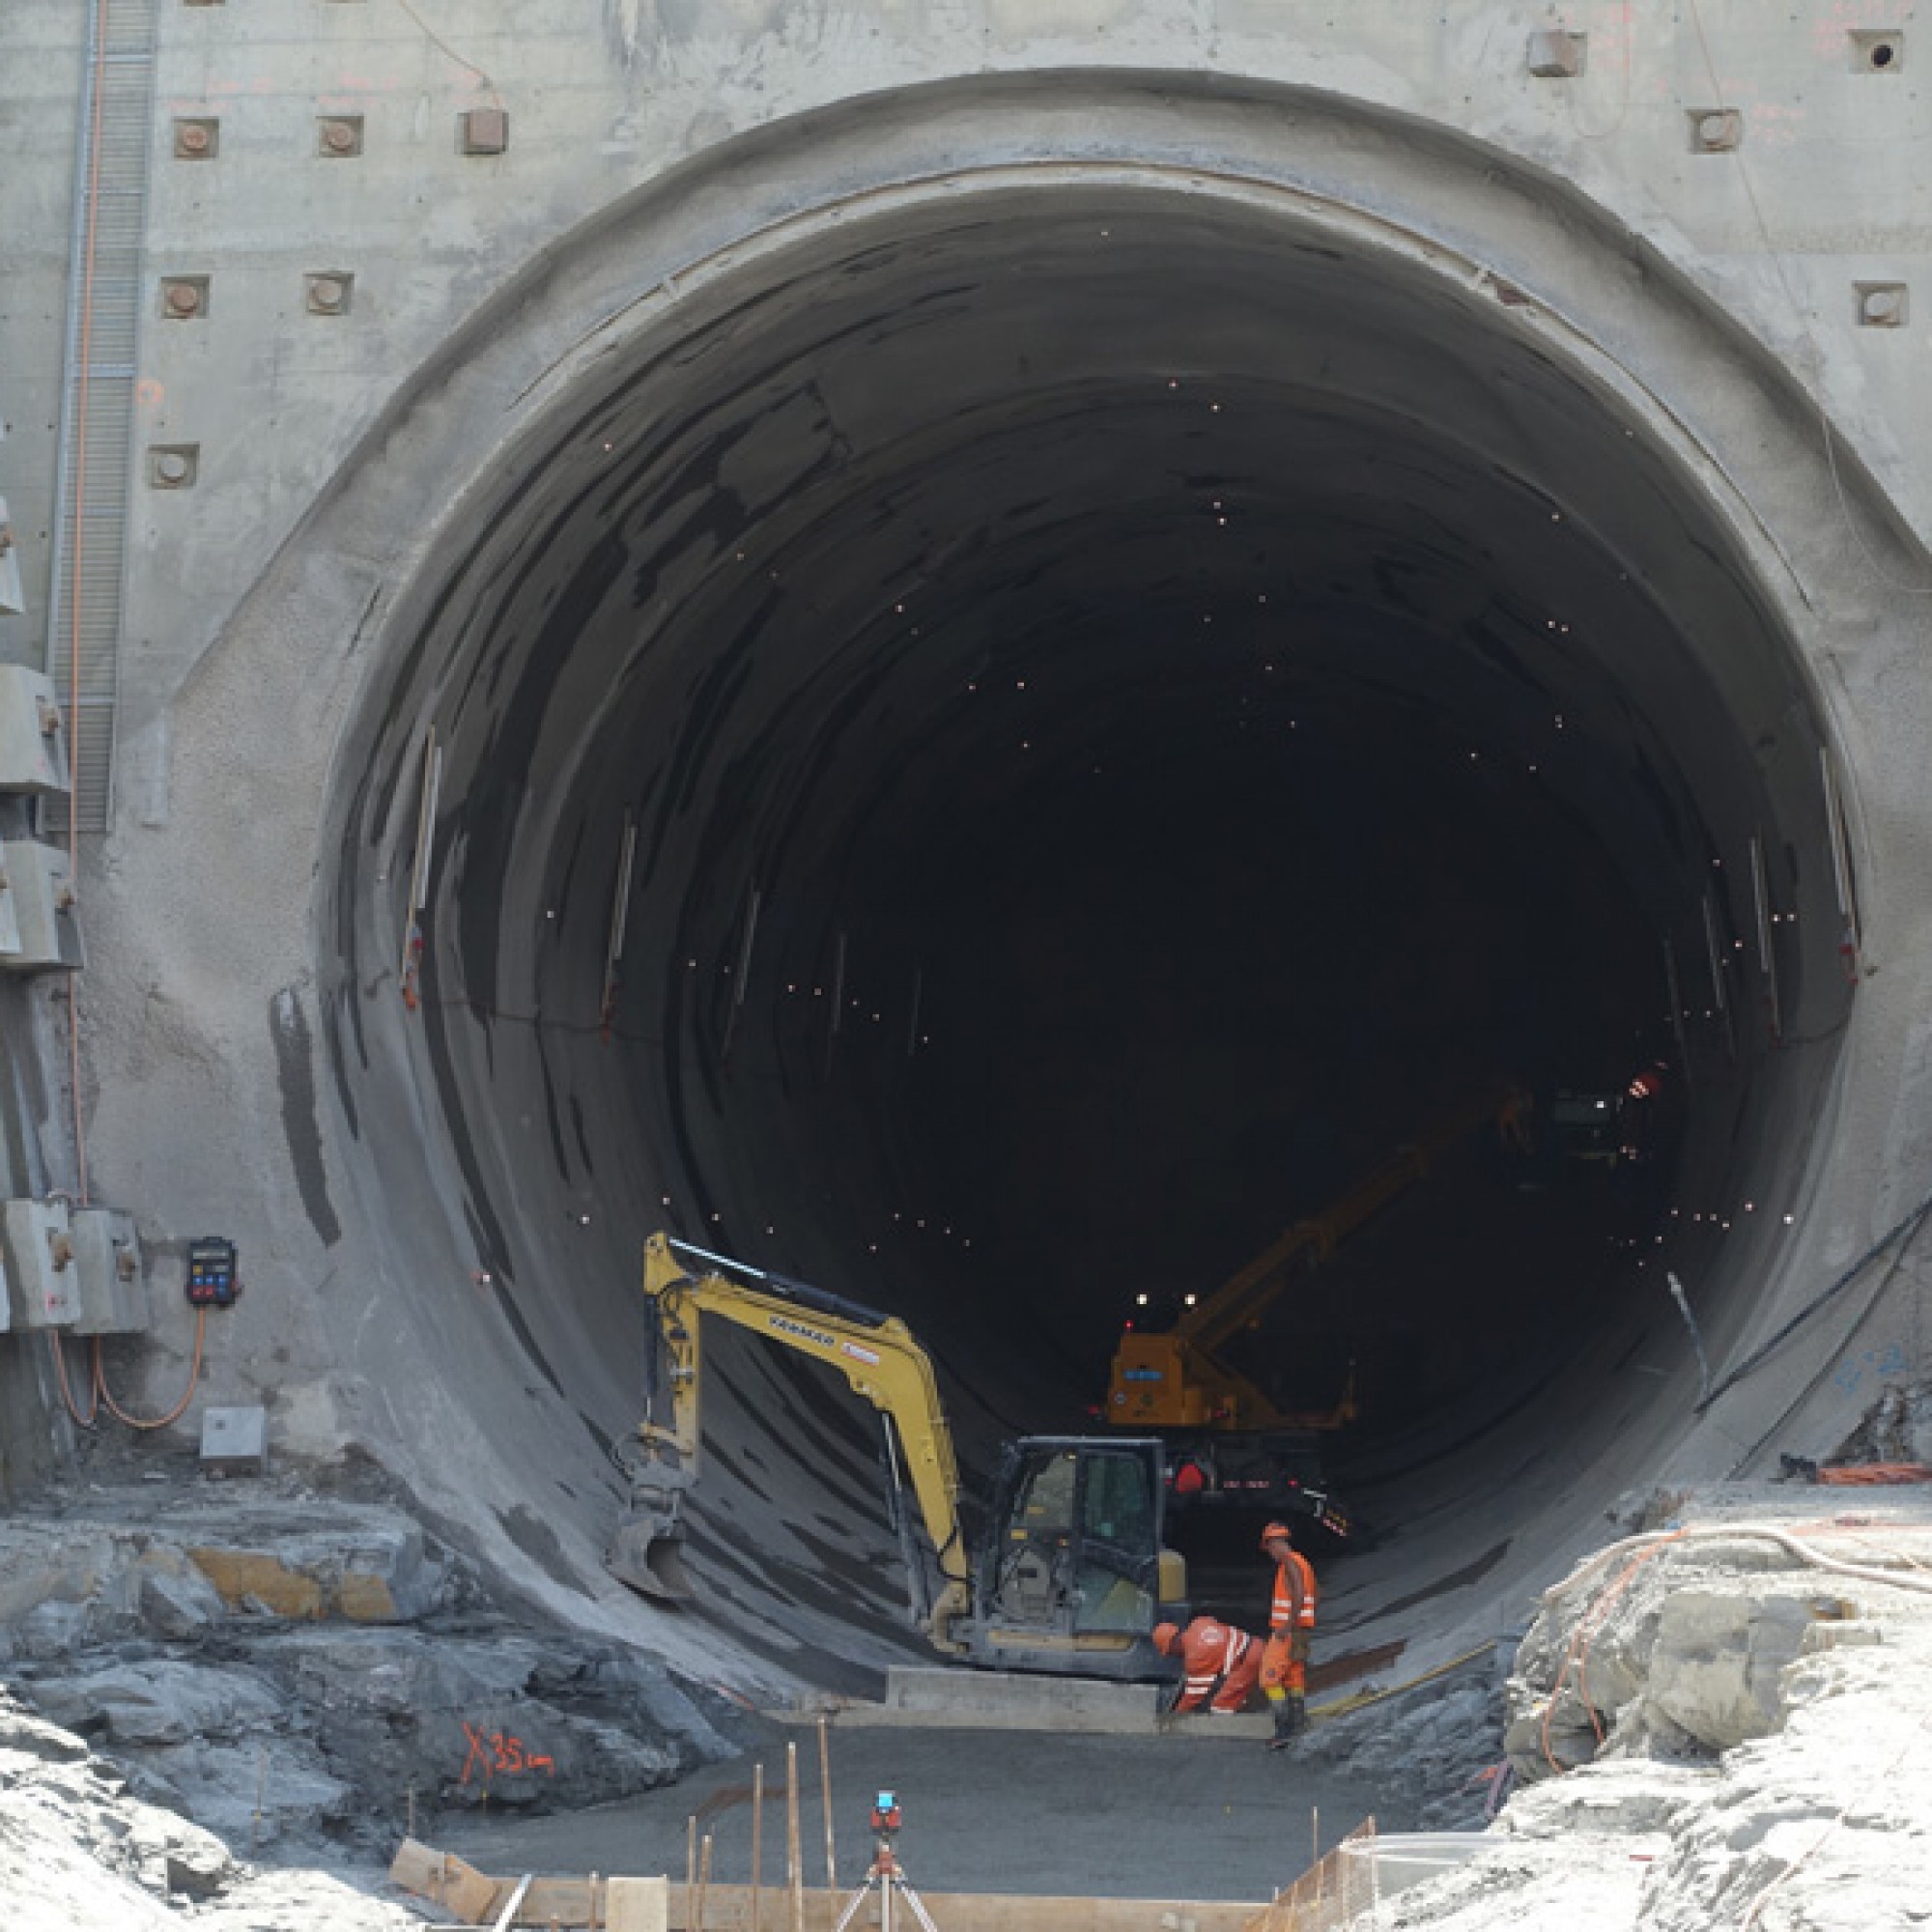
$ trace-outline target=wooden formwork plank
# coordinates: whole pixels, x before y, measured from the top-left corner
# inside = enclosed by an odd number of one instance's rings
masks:
[[[1266,1907],[1265,1902],[1203,1902],[921,1891],[922,1900],[946,1932],[1242,1932]],[[693,1932],[683,1882],[539,1878],[532,1882],[515,1916],[514,1924],[619,1932],[618,1909],[655,1911],[655,1905],[625,1895],[632,1884],[641,1884],[666,1900],[668,1932]],[[487,1924],[506,1907],[516,1887],[513,1880],[489,1878],[455,1857],[407,1839],[389,1869],[392,1883],[432,1900],[463,1923]],[[713,1884],[705,1889],[702,1932],[753,1932],[751,1887]],[[830,1932],[850,1893],[810,1888],[803,1894],[805,1932]],[[769,1884],[761,1890],[764,1932],[790,1924],[787,1897]],[[853,1924],[867,1927],[878,1923],[876,1907],[862,1909]]]

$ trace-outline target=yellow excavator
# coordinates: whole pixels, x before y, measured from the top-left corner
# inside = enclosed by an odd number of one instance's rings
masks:
[[[1333,1405],[1318,1410],[1283,1410],[1251,1378],[1230,1362],[1226,1352],[1301,1274],[1327,1261],[1343,1241],[1435,1165],[1455,1145],[1491,1124],[1513,1146],[1527,1146],[1532,1099],[1515,1083],[1499,1082],[1446,1116],[1367,1174],[1321,1213],[1299,1220],[1215,1291],[1197,1299],[1166,1333],[1129,1328],[1122,1334],[1112,1364],[1105,1415],[1116,1428],[1159,1432],[1169,1445],[1173,1492],[1180,1500],[1237,1501],[1272,1512],[1296,1511],[1311,1515],[1336,1534],[1348,1534],[1347,1517],[1321,1486],[1317,1437],[1346,1427],[1358,1413],[1352,1366]]]
[[[687,1602],[696,1594],[684,1563],[685,1504],[700,1467],[703,1321],[719,1318],[829,1366],[879,1411],[883,1423],[891,1520],[906,1560],[913,1621],[939,1652],[990,1667],[1121,1679],[1158,1678],[1172,1673],[1151,1646],[1151,1632],[1161,1621],[1187,1622],[1185,1563],[1164,1544],[1165,1450],[1158,1438],[1028,1436],[1006,1444],[982,1548],[969,1549],[960,1520],[960,1472],[930,1358],[903,1321],[839,1296],[656,1233],[644,1244],[643,1291],[650,1319],[644,1416],[617,1459],[631,1482],[631,1501],[606,1553],[607,1568],[625,1584],[657,1601]],[[910,1488],[939,1573],[936,1594],[911,1530],[906,1489]]]

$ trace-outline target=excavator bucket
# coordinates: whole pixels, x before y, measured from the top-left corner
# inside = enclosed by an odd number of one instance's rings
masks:
[[[693,1602],[696,1593],[683,1564],[684,1524],[670,1515],[639,1511],[627,1516],[617,1526],[605,1556],[606,1568],[619,1580],[647,1598],[669,1603]]]

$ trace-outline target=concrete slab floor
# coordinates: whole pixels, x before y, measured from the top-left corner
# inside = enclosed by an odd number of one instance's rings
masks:
[[[867,1812],[877,1790],[894,1790],[905,1815],[898,1850],[915,1888],[931,1890],[1206,1899],[1265,1899],[1308,1865],[1317,1836],[1323,1851],[1372,1812],[1384,1829],[1408,1829],[1414,1820],[1382,1807],[1378,1790],[1250,1741],[834,1730],[830,1745],[839,1883],[856,1885],[871,1853]],[[436,1843],[492,1873],[683,1873],[689,1817],[724,1797],[699,1823],[714,1835],[713,1878],[739,1884],[749,1879],[753,1765],[764,1763],[768,1795],[762,1837],[766,1883],[783,1881],[784,1805],[770,1790],[784,1783],[786,1742],[799,1744],[801,1826],[809,1883],[824,1883],[824,1853],[816,1731],[772,1729],[769,1741],[750,1754],[643,1797],[575,1813],[520,1818],[499,1811],[440,1826]]]

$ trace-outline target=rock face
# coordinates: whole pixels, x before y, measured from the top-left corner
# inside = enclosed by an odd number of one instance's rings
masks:
[[[1643,1694],[1658,1713],[1684,1733],[1715,1750],[1727,1748],[1779,1729],[1785,1718],[1782,1671],[1801,1655],[1808,1630],[1823,1615],[1836,1614],[1836,1600],[1685,1589],[1666,1597],[1660,1610]]]
[[[190,1919],[199,1932],[305,1932],[325,1924],[333,1932],[405,1932],[422,1922],[413,1913],[318,1872],[261,1872],[239,1861],[219,1836],[130,1793],[117,1771],[93,1758],[84,1740],[36,1718],[0,1690],[0,1889],[11,1932],[164,1932]]]
[[[1789,1672],[1800,1660],[1822,1649],[1869,1641],[1873,1634],[1833,1577],[1773,1540],[1719,1535],[1687,1543],[1650,1537],[1613,1548],[1550,1593],[1520,1647],[1510,1688],[1505,1747],[1518,1776],[1531,1781],[1603,1757],[1636,1754],[1697,1761],[1778,1731],[1787,1719]]]
[[[49,1722],[17,1712],[0,1724],[0,1747],[57,1760],[82,1737],[114,1753],[139,1795],[172,1806],[251,1851],[335,1838],[385,1852],[412,1826],[426,1830],[439,1811],[486,1804],[557,1809],[593,1804],[661,1785],[732,1749],[709,1720],[721,1700],[676,1682],[650,1659],[560,1631],[535,1629],[497,1612],[463,1566],[395,1506],[288,1493],[267,1480],[169,1495],[105,1496],[56,1517],[22,1516],[0,1523],[0,1597],[12,1684]]]
[[[1932,1925],[1932,1495],[1922,1487],[1858,1500],[1834,1516],[1814,1491],[1677,1498],[1670,1513],[1690,1526],[1676,1537],[1639,1536],[1598,1552],[1548,1593],[1521,1644],[1507,1687],[1511,1764],[1526,1780],[1489,1831],[1465,1842],[1466,1863],[1383,1901],[1377,1922],[1388,1932],[1710,1932],[1717,1927],[1812,1932]],[[1798,1550],[1742,1520],[1781,1507],[1797,1527]]]

